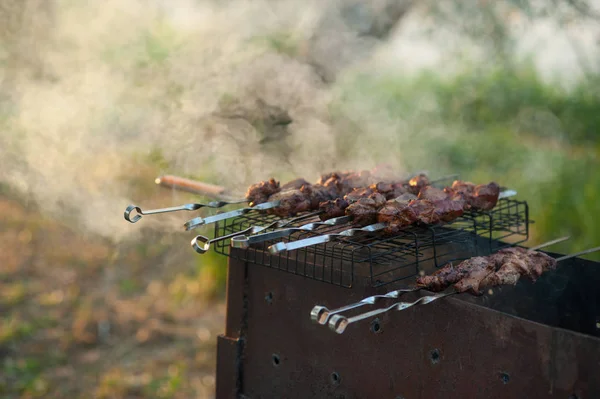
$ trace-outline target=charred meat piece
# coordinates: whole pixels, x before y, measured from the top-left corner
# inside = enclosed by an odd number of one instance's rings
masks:
[[[469,275],[473,271],[478,271],[485,270],[496,265],[491,260],[486,257],[475,257],[464,261],[455,267],[450,263],[429,276],[424,276],[417,278],[417,285],[433,292],[439,292],[444,290],[451,285],[457,283],[461,280]]]
[[[439,222],[440,220],[438,213],[436,212],[436,208],[435,204],[431,201],[427,200],[412,200],[408,206],[413,209],[413,210],[417,216],[417,222],[424,224],[434,224]]]
[[[376,223],[379,209],[386,203],[385,197],[378,193],[373,193],[365,198],[361,198],[355,202],[349,205],[346,209],[346,215],[352,216],[354,225],[365,226],[371,224]]]
[[[370,186],[371,190],[378,192],[383,195],[389,200],[396,198],[401,195],[408,192],[407,186],[407,182],[388,183],[384,182],[378,182],[380,183],[375,183]]]
[[[271,179],[254,184],[249,187],[245,195],[246,198],[252,207],[253,206],[262,203],[267,202],[270,196],[280,191],[280,183],[272,178]]]
[[[442,200],[440,201],[434,201],[435,212],[439,220],[443,222],[450,222],[455,220],[464,214],[464,210],[465,202],[462,200]]]
[[[298,189],[283,191],[273,195],[268,199],[271,201],[281,201],[280,205],[274,208],[269,209],[267,213],[276,215],[282,217],[294,216],[302,212],[309,211],[311,208],[311,201],[310,196]]]
[[[541,252],[532,251],[522,248],[515,247],[503,249],[491,255],[484,257],[475,257],[464,261],[455,267],[450,264],[428,276],[418,277],[417,284],[421,287],[434,291],[441,291],[454,283],[456,292],[468,292],[474,295],[480,295],[488,288],[499,285],[515,285],[522,275],[535,282],[546,270],[555,270],[557,263],[555,259]]]
[[[334,199],[336,200],[331,200],[320,203],[319,209],[322,213],[318,216],[322,221],[338,217],[345,216],[345,212],[349,204],[345,199],[339,198]]]
[[[408,184],[408,188],[409,192],[414,193],[412,194],[418,195],[420,191],[423,187],[431,185],[430,184],[430,182],[426,174],[420,174],[416,176],[415,176],[409,180]]]
[[[483,282],[486,278],[495,273],[497,264],[491,257],[477,257],[478,261],[476,262],[468,262],[472,266],[467,272],[454,286],[455,290],[458,292],[469,292],[479,294]]]
[[[354,189],[349,193],[344,196],[344,199],[350,204],[355,202],[362,198],[364,198],[368,197],[374,193],[375,191],[372,189],[368,187],[364,188],[356,188]]]
[[[417,216],[413,208],[409,206],[410,199],[405,200],[395,199],[386,202],[386,205],[379,211],[377,219],[378,222],[388,224],[384,230],[384,234],[389,235],[393,235],[398,234],[401,229],[411,225],[417,221]]]
[[[313,185],[307,184],[301,187],[300,191],[304,193],[309,197],[311,204],[311,210],[319,209],[319,204],[323,202],[329,201],[334,199],[337,197],[337,193],[333,187],[327,187],[317,184]]]
[[[432,186],[427,186],[422,188],[418,194],[418,199],[425,199],[431,201],[440,201],[448,199],[449,195],[445,191]]]
[[[497,203],[499,197],[500,191],[499,185],[494,182],[490,182],[492,183],[479,185],[475,186],[471,203],[472,207],[479,210],[490,210],[494,208]]]
[[[358,172],[336,172],[324,175],[319,179],[318,184],[328,187],[334,187],[340,197],[350,192],[357,187],[364,187],[369,185],[372,178],[370,171],[362,171]]]

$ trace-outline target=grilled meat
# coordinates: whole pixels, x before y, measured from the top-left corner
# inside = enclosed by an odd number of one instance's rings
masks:
[[[438,270],[431,275],[417,278],[417,285],[434,292],[439,292],[444,290],[451,285],[457,283],[468,276],[471,273],[475,271],[479,272],[483,270],[491,269],[492,273],[495,269],[495,264],[487,257],[474,257],[460,263],[459,265],[455,266],[451,263]]]
[[[409,192],[407,186],[407,182],[403,181],[394,183],[382,182],[372,184],[369,188],[374,191],[378,192],[383,195],[389,200],[396,198],[401,195]]]
[[[431,185],[430,184],[430,182],[426,174],[420,174],[410,179],[408,183],[408,188],[409,192],[414,193],[412,194],[418,195],[420,191],[423,187]]]
[[[319,209],[319,205],[320,203],[335,199],[338,195],[334,188],[324,186],[317,184],[314,185],[306,184],[299,189],[304,193],[309,196],[311,203],[310,209],[313,210]]]
[[[444,190],[452,200],[457,200],[461,199],[465,201],[465,211],[473,208],[477,210],[491,210],[496,204],[498,200],[500,192],[500,186],[494,182],[486,184],[476,185],[473,183],[461,181],[453,181],[452,187],[446,187]]]
[[[327,220],[333,218],[340,217],[345,215],[345,211],[349,204],[345,199],[341,198],[336,198],[335,200],[331,200],[323,202],[319,205],[319,210],[322,212],[319,216],[321,220]]]
[[[280,183],[272,178],[271,179],[254,184],[249,187],[245,195],[246,198],[252,207],[253,206],[262,203],[267,202],[270,196],[280,191]]]
[[[522,275],[535,282],[545,271],[555,269],[557,264],[555,259],[541,252],[532,251],[522,248],[507,248],[485,257],[475,257],[464,261],[455,267],[450,264],[428,276],[419,277],[416,281],[418,285],[434,292],[442,291],[452,284],[457,292],[468,292],[475,295],[481,295],[485,289],[499,285],[515,285]]]
[[[311,210],[311,196],[299,189],[292,189],[294,190],[283,191],[275,194],[269,197],[269,201],[281,201],[279,206],[269,209],[267,213],[276,215],[281,217],[294,216],[299,213]]]
[[[360,199],[365,198],[371,195],[377,191],[369,187],[364,187],[362,188],[356,188],[354,189],[349,193],[344,196],[344,199],[350,204],[356,202]]]
[[[402,198],[402,196],[394,200],[387,201],[384,207],[378,212],[377,221],[381,223],[386,223],[388,224],[384,231],[384,233],[389,235],[398,234],[399,230],[416,222],[418,218],[413,208],[408,205],[413,201],[407,196],[412,196],[412,194],[407,194],[403,196],[407,199]]]
[[[376,223],[379,209],[386,203],[385,197],[381,194],[375,192],[366,197],[358,199],[356,202],[350,204],[345,210],[345,214],[353,217],[353,223],[361,226]]]
[[[470,205],[474,208],[480,210],[489,210],[493,209],[497,202],[499,197],[500,192],[500,188],[498,184],[492,182],[485,185],[477,185],[474,189],[472,199]]]

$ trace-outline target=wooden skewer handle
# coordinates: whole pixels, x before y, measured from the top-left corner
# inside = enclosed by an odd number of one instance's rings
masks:
[[[161,186],[173,188],[184,191],[218,197],[224,194],[226,190],[224,187],[201,182],[172,175],[166,175],[156,178],[155,182]]]

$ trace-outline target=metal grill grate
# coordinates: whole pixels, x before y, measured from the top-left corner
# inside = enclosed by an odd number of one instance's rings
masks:
[[[245,250],[230,252],[229,240],[215,243],[215,250],[219,253],[257,264],[340,286],[351,287],[355,278],[368,278],[373,286],[379,286],[410,278],[422,272],[429,272],[451,261],[461,260],[473,256],[484,255],[498,249],[498,239],[506,242],[506,246],[527,241],[529,234],[529,218],[527,202],[502,198],[491,212],[471,212],[444,226],[412,227],[395,236],[389,238],[367,233],[289,252],[272,255],[266,249],[276,241],[269,241],[255,245]],[[264,226],[281,218],[252,211],[242,217],[216,224],[214,236],[223,236],[253,226]],[[311,232],[294,233],[284,239],[275,240],[287,242],[324,234],[336,233],[350,227],[346,226],[326,226]],[[316,221],[317,217],[313,216],[289,225],[297,226]],[[485,244],[481,245],[483,236]]]

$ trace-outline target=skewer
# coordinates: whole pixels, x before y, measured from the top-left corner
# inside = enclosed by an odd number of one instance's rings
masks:
[[[341,315],[335,315],[331,317],[328,324],[330,329],[340,334],[343,333],[348,325],[365,319],[377,315],[393,310],[404,310],[418,304],[427,304],[444,297],[461,293],[457,291],[451,291],[453,292],[422,297],[412,303],[400,302],[397,303],[385,308],[375,310],[347,318]],[[596,247],[561,257],[556,259],[557,262],[594,252],[600,251],[600,247]]]
[[[244,208],[226,213],[210,217],[204,218],[199,217],[192,219],[185,223],[185,229],[189,231],[190,230],[203,225],[212,223],[234,217],[240,216],[250,210],[262,210],[274,208],[280,205],[280,201],[269,201],[271,202],[262,203],[249,208]],[[445,179],[458,175],[448,175],[437,179],[430,182],[432,184],[436,182],[445,180]],[[248,202],[246,200],[240,200],[238,203]],[[238,212],[243,210],[247,210],[242,213]]]
[[[367,305],[372,305],[381,299],[398,298],[401,294],[409,292],[415,292],[425,288],[423,287],[416,287],[414,288],[405,288],[396,290],[380,295],[373,295],[355,303],[331,310],[324,306],[318,305],[314,306],[311,312],[311,319],[313,322],[317,322],[322,325],[326,324],[333,315],[361,307]],[[528,249],[530,252],[562,242],[569,239],[569,236],[558,238]]]
[[[274,208],[280,205],[280,201],[273,201],[259,204],[252,207],[247,207],[211,216],[205,218],[199,217],[194,218],[188,221],[184,224],[185,230],[189,231],[198,227],[209,224],[216,223],[216,222],[240,216],[251,211],[264,210]]]
[[[135,223],[141,219],[143,215],[147,215],[183,211],[194,211],[204,207],[213,208],[219,208],[227,205],[247,202],[247,200],[243,200],[223,201],[224,200],[213,201],[206,203],[192,203],[179,206],[155,209],[143,211],[140,207],[132,204],[127,207],[124,213],[124,218],[131,223]],[[133,211],[138,212],[132,216],[131,215]]]
[[[338,237],[349,237],[361,232],[376,232],[382,230],[387,227],[387,223],[376,223],[365,227],[348,229],[339,233],[335,233],[314,237],[312,237],[287,243],[281,242],[272,245],[268,247],[269,253],[276,254],[285,251],[290,251],[311,246],[327,243]],[[499,198],[505,198],[516,195],[516,191],[512,190],[508,190],[499,194]]]
[[[350,237],[355,235],[358,233],[371,233],[383,230],[387,224],[385,223],[378,223],[359,228],[353,228],[345,230],[339,233],[335,233],[308,238],[287,243],[281,242],[272,245],[268,247],[269,253],[276,254],[285,251],[291,251],[306,247],[327,243],[337,237]]]
[[[215,242],[231,239],[241,235],[245,238],[244,234],[255,234],[270,228],[278,228],[287,226],[297,221],[315,216],[315,213],[304,215],[289,219],[276,221],[266,226],[252,226],[240,231],[211,239],[205,236],[201,235],[196,236],[191,242],[191,246],[197,253],[202,254],[206,253],[210,249],[210,245]]]
[[[360,307],[367,305],[373,305],[380,299],[398,298],[402,294],[408,292],[414,292],[420,290],[420,286],[415,288],[410,288],[394,290],[385,294],[369,296],[357,302],[336,309],[330,310],[327,307],[318,305],[314,306],[311,312],[311,320],[322,325],[326,324],[331,316]]]
[[[302,231],[313,231],[318,228],[324,226],[334,226],[348,223],[351,219],[347,216],[341,216],[343,217],[333,218],[325,221],[309,223],[298,227],[292,227],[265,233],[247,236],[245,232],[241,232],[236,236],[232,237],[231,242],[231,246],[235,248],[241,248],[245,249],[254,244],[288,236],[295,232]]]
[[[413,302],[398,302],[388,307],[377,309],[348,318],[341,315],[333,315],[329,321],[329,328],[339,334],[342,334],[346,329],[348,325],[381,314],[394,310],[399,310],[397,311],[405,310],[413,306],[421,304],[422,305],[428,304],[438,299],[452,295],[458,294],[458,292],[452,292],[448,293],[421,297]]]

